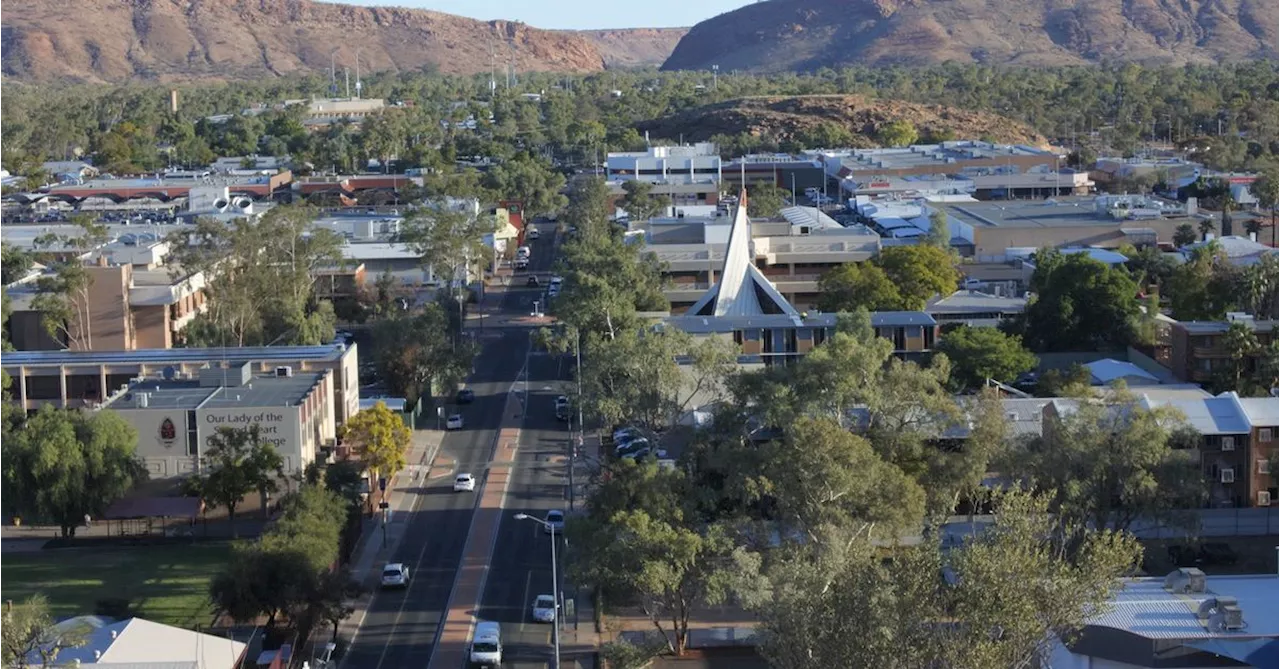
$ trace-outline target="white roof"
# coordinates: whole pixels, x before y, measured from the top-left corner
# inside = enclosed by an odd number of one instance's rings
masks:
[[[1280,630],[1277,621],[1277,575],[1211,576],[1207,578],[1207,593],[1174,594],[1163,589],[1163,578],[1126,579],[1112,603],[1112,610],[1093,619],[1089,624],[1114,628],[1151,639],[1182,639],[1276,637]],[[1198,619],[1196,612],[1201,602],[1219,596],[1228,596],[1237,598],[1247,626],[1243,632],[1212,632]]]
[[[753,262],[751,225],[747,213],[745,192],[735,210],[734,221],[730,229],[729,240],[719,282],[705,293],[687,312],[691,315],[701,315],[721,317],[748,317],[780,312],[798,319],[799,313],[760,271]],[[773,308],[767,311],[761,304],[761,297],[771,302]]]
[[[1089,369],[1095,384],[1106,385],[1117,379],[1139,379],[1158,383],[1158,378],[1133,363],[1107,358],[1084,365]]]
[[[1228,396],[1219,396],[1201,399],[1163,401],[1144,397],[1143,401],[1148,407],[1163,406],[1175,408],[1184,415],[1188,424],[1203,435],[1248,434],[1251,426],[1236,398]]]
[[[1280,426],[1280,402],[1275,398],[1238,398],[1237,400],[1251,426],[1256,427],[1275,427]]]
[[[174,668],[204,669],[231,668],[236,666],[246,648],[246,643],[154,622],[139,618],[132,618],[93,629],[83,647],[61,650],[58,656],[58,663],[70,665],[76,659],[80,665],[120,669],[133,669],[140,666]]]
[[[377,242],[361,243],[346,242],[342,249],[342,254],[345,259],[354,260],[362,260],[421,259],[420,255],[411,250],[406,244]]]
[[[808,207],[793,206],[782,208],[781,214],[786,221],[795,226],[807,226],[820,229],[843,228],[839,223],[816,207]]]
[[[1197,242],[1183,247],[1183,251],[1188,251],[1210,244],[1216,244],[1233,264],[1243,266],[1255,264],[1267,256],[1275,257],[1279,253],[1276,249],[1241,236],[1226,236],[1208,241]]]

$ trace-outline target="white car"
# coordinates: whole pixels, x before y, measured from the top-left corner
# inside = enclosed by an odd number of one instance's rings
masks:
[[[528,246],[522,246],[517,249],[517,259],[523,259],[528,260],[531,256],[531,248]]]
[[[550,534],[562,533],[564,526],[564,512],[560,510],[551,510],[546,515],[545,519],[544,532]]]
[[[557,397],[555,401],[555,413],[557,418],[561,420],[569,420],[569,401],[568,397],[563,395]]]
[[[536,240],[540,238],[540,233],[538,229],[534,228],[529,228],[526,234],[526,238],[532,240]]]
[[[403,563],[392,563],[385,566],[381,577],[381,584],[383,588],[396,587],[407,587],[410,581],[409,569]]]
[[[551,595],[545,594],[537,596],[532,606],[532,617],[535,622],[550,623],[555,622],[556,615],[555,598]]]
[[[475,489],[475,480],[472,474],[468,473],[461,473],[456,476],[453,488],[454,492],[473,492]]]
[[[458,430],[462,429],[464,424],[462,416],[459,414],[453,414],[448,417],[446,421],[446,430]]]

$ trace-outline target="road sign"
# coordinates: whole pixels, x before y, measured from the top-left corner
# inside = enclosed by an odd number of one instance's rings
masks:
[[[387,481],[386,477],[379,477],[379,490],[385,492],[387,485]]]
[[[390,506],[389,502],[384,501],[379,503],[379,509],[384,510],[384,511],[390,508]]]

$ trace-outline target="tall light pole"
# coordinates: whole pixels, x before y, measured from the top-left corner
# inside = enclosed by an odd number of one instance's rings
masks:
[[[585,440],[585,427],[582,401],[581,356],[580,346],[581,340],[579,333],[575,328],[574,332],[575,344],[575,376],[577,384],[578,437],[576,442],[571,443],[569,477],[569,495],[570,511],[574,510],[575,495],[574,476],[576,457],[578,448],[582,446]]]
[[[554,654],[553,669],[560,669],[560,595],[558,587],[558,572],[555,546],[558,534],[550,523],[542,519],[537,518],[524,513],[518,513],[513,517],[518,520],[531,520],[540,524],[551,531],[551,557],[552,569],[554,610],[555,614],[554,619],[553,636]]]

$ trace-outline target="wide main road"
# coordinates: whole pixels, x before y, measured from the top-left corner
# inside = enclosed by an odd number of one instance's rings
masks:
[[[395,519],[408,525],[402,539],[387,562],[402,562],[410,568],[411,582],[407,589],[379,591],[372,600],[356,638],[343,661],[343,669],[392,669],[427,666],[454,583],[477,503],[477,493],[453,493],[450,472],[471,472],[480,483],[491,459],[508,393],[525,370],[530,350],[530,331],[523,327],[486,328],[479,334],[482,348],[466,386],[476,391],[474,403],[458,408],[464,419],[464,429],[445,434],[432,471],[438,476],[420,481],[418,491],[400,489],[397,493],[421,492],[406,518]],[[542,299],[542,289],[524,287],[525,274],[518,274],[501,300],[504,315],[527,316],[535,299]],[[555,234],[544,224],[542,239],[534,243],[530,270],[546,275],[553,263]]]
[[[570,368],[566,358],[535,353],[529,360],[527,413],[510,480],[491,565],[478,615],[480,619],[501,622],[504,636],[504,667],[523,668],[546,668],[551,658],[552,624],[532,622],[531,607],[537,595],[552,594],[551,540],[540,524],[527,520],[515,520],[514,514],[525,513],[542,519],[550,508],[568,511],[566,493],[569,439],[567,424],[555,418],[554,401],[558,394],[573,395],[568,386]],[[562,633],[563,667],[570,667],[568,636]],[[564,537],[556,536],[557,561],[564,567]],[[573,599],[572,585],[566,586],[562,567],[559,585],[566,598]]]

